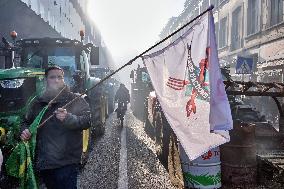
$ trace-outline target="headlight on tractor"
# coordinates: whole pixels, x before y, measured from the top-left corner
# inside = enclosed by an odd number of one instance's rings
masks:
[[[11,80],[2,80],[0,81],[1,87],[6,88],[18,88],[22,86],[23,84],[25,79],[13,79]]]

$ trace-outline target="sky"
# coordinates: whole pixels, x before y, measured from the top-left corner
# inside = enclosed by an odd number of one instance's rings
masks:
[[[89,15],[99,29],[103,38],[104,42],[109,49],[117,66],[118,67],[124,64],[137,55],[141,53],[153,45],[159,40],[159,34],[170,18],[174,16],[177,16],[182,12],[185,0],[89,0],[88,9]],[[130,86],[129,73],[132,69],[137,67],[137,61],[134,66],[126,68],[123,72],[119,73],[122,82],[129,86]]]
[[[89,0],[89,9],[88,11],[90,16],[98,27],[101,32],[105,43],[110,50],[115,60],[130,54],[142,52],[155,43],[159,38],[158,36],[170,17],[179,15],[183,9],[184,1],[186,0]]]

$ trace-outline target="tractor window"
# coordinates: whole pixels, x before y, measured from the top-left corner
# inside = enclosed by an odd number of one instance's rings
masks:
[[[64,78],[66,83],[71,86],[74,82],[73,80],[73,76],[78,67],[76,63],[76,51],[74,48],[62,47],[45,47],[39,46],[41,47],[29,47],[24,49],[24,55],[21,64],[24,67],[37,68],[41,68],[45,69],[48,66],[56,65],[59,66],[64,69]]]
[[[27,57],[27,67],[40,68],[44,67],[43,66],[43,60],[42,56],[29,54]]]
[[[72,76],[75,74],[75,70],[77,70],[77,67],[75,59],[75,50],[71,48],[56,48],[48,51],[48,65],[50,66],[52,65],[56,65],[64,69],[64,78],[66,83],[70,86],[72,86],[74,81]]]
[[[0,69],[5,69],[12,68],[13,65],[12,60],[12,52],[8,49],[7,49],[0,47]]]
[[[25,67],[38,68],[46,68],[48,63],[49,67],[51,65],[56,65],[64,67],[70,67],[70,69],[77,69],[76,63],[75,60],[75,50],[71,48],[51,48],[37,47],[39,48],[31,47],[27,47],[29,48],[25,48],[25,51],[24,56],[21,63],[21,66]]]
[[[42,68],[43,66],[43,57],[42,50],[37,48],[26,48],[25,51],[24,56],[21,63],[21,66],[25,67],[38,68]]]
[[[4,56],[0,56],[0,69],[4,69],[5,67],[5,57]]]
[[[12,68],[13,64],[12,63],[11,57],[9,56],[1,56],[0,54],[0,69],[7,69]]]
[[[145,84],[146,83],[150,82],[150,78],[148,73],[144,72],[142,72],[142,80]]]
[[[43,68],[43,53],[42,55],[43,49],[31,47],[27,47],[29,48],[25,48],[23,52],[24,52],[21,58],[20,66],[24,67],[33,68]]]

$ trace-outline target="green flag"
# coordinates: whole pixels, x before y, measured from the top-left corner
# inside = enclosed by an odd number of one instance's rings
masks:
[[[49,106],[45,106],[37,116],[31,125],[30,124],[29,130],[31,134],[31,139],[28,141],[22,141],[19,143],[17,145],[13,150],[6,163],[7,174],[11,176],[13,176],[20,179],[20,188],[25,189],[36,189],[38,188],[38,184],[34,173],[33,164],[35,153],[36,141],[37,129],[42,119],[42,118],[48,107]]]

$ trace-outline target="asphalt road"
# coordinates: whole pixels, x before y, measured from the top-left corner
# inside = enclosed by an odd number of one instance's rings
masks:
[[[174,188],[169,179],[169,175],[165,169],[160,163],[155,154],[154,141],[147,136],[144,130],[142,122],[135,118],[130,109],[126,115],[124,127],[123,128],[119,126],[118,121],[115,114],[110,115],[107,121],[105,133],[103,137],[96,139],[94,147],[90,154],[90,158],[79,176],[79,188],[93,188],[116,189],[114,188],[125,189],[129,188],[132,189],[141,188],[145,189]]]

